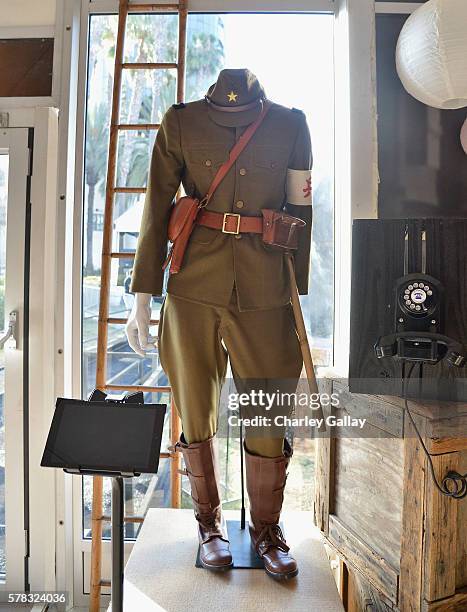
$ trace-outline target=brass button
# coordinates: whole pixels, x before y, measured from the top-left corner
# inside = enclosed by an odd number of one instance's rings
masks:
[[[240,200],[236,202],[236,207],[240,209],[244,207],[244,201]]]
[[[208,167],[212,166],[212,161],[209,159],[208,158],[205,162],[205,165]]]
[[[236,234],[235,237],[237,240],[241,239],[242,237],[242,235],[240,234]]]
[[[246,175],[246,171],[247,172],[245,168],[241,168],[239,172],[242,176]]]

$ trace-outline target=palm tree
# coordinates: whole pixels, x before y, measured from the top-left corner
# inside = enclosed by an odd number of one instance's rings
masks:
[[[206,90],[206,84],[214,81],[224,61],[224,50],[221,40],[214,35],[201,32],[191,32],[188,27],[186,75],[187,100],[194,100],[202,97]],[[152,84],[151,95],[146,91],[147,95],[141,98],[140,121],[147,119],[149,123],[160,123],[165,111],[175,100],[175,93],[176,81],[175,76],[169,71],[155,70],[152,74]],[[132,146],[125,140],[125,149],[131,153],[131,160],[126,177],[127,185],[143,184],[147,178],[148,158],[155,137],[154,133],[141,132],[138,137],[134,137]],[[177,57],[177,20],[170,21],[164,28],[161,20],[152,20],[144,27],[151,27],[154,35],[154,41],[153,57],[157,57],[164,51],[165,57]],[[218,28],[222,25],[221,19],[219,19]]]
[[[187,89],[191,100],[199,99],[203,97],[206,92],[207,83],[210,84],[215,81],[219,71],[223,65],[224,61],[224,50],[222,42],[219,38],[213,35],[202,32],[198,32],[193,34],[187,44]],[[219,19],[220,24],[223,22]]]
[[[109,131],[108,123],[109,119],[108,108],[107,104],[101,104],[93,109],[89,109],[87,117],[86,136],[85,175],[86,184],[88,188],[87,201],[86,246],[85,273],[88,275],[94,274],[93,255],[94,211],[95,192],[96,188],[100,181],[104,184],[106,173]]]

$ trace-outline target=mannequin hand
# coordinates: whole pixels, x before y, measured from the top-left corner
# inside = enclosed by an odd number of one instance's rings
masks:
[[[138,355],[144,357],[147,350],[154,348],[157,340],[149,334],[149,329],[151,314],[151,294],[143,293],[136,293],[134,303],[126,325],[125,330],[129,345]]]

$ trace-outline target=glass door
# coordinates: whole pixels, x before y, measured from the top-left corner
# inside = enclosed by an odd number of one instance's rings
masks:
[[[23,334],[25,319],[24,303],[25,287],[24,281],[27,180],[29,163],[28,128],[0,128],[0,590],[24,590],[27,577],[27,515],[25,511],[24,434],[23,422],[24,414],[23,364],[25,343]]]

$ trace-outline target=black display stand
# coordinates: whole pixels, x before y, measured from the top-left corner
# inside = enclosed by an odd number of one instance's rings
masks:
[[[41,463],[42,466],[60,468],[70,474],[108,477],[112,478],[111,536],[112,548],[111,612],[123,612],[124,556],[124,478],[131,478],[146,473],[157,474],[166,407],[161,404],[144,404],[144,396],[142,392],[111,397],[96,389],[91,395],[89,401],[58,398],[55,411]]]
[[[111,582],[112,594],[111,600],[112,608],[112,612],[123,612],[123,594],[124,572],[124,486],[123,476],[117,476],[112,478],[112,498],[111,521],[112,561],[112,578]]]
[[[123,612],[124,559],[124,478],[129,478],[140,475],[139,473],[131,474],[118,474],[106,472],[96,472],[82,471],[70,469],[64,469],[65,472],[78,475],[87,475],[107,477],[112,477],[111,518],[111,548],[112,552],[111,607],[111,612]]]

